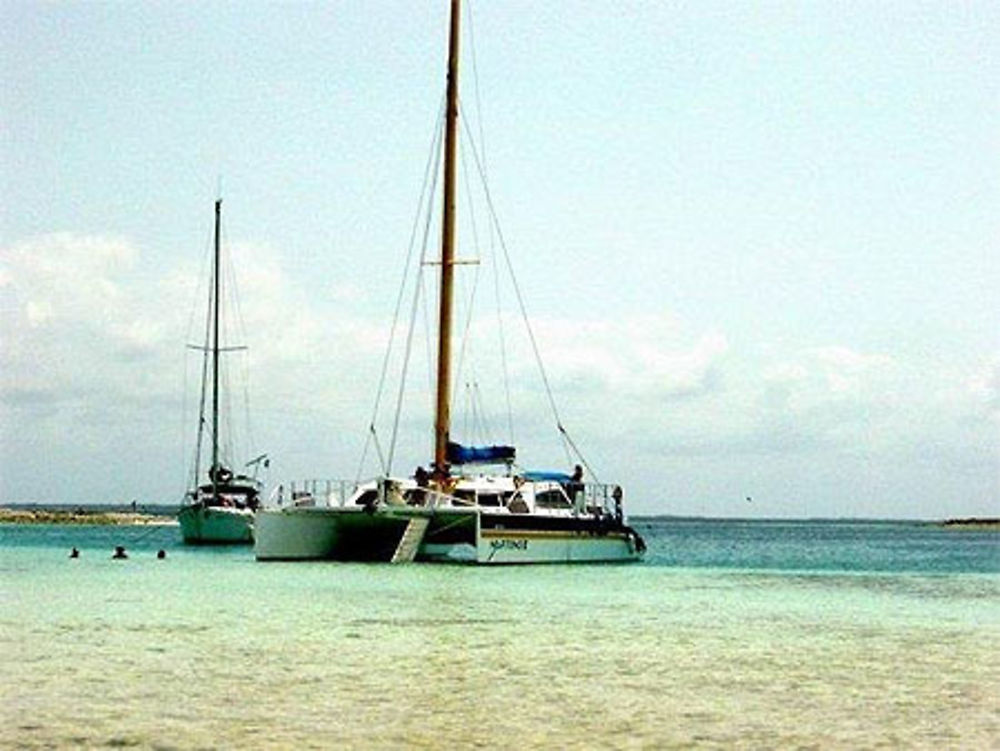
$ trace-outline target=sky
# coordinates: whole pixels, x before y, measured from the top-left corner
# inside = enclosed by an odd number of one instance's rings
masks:
[[[460,208],[459,257],[479,259],[483,273],[509,254],[561,421],[597,479],[622,484],[630,513],[749,517],[942,518],[1000,514],[1000,5],[988,2],[735,3],[731,2],[526,2],[468,3],[463,24],[462,111],[479,148],[502,238],[490,234],[487,210]],[[185,346],[200,341],[214,199],[223,196],[225,252],[231,257],[243,325],[229,368],[248,377],[234,412],[250,420],[245,457],[268,452],[271,482],[375,473],[361,461],[444,88],[447,4],[394,1],[49,3],[5,0],[0,5],[0,112],[0,502],[179,502],[187,484],[196,424],[198,355]],[[499,292],[510,311],[475,313],[475,329],[493,337],[474,373],[508,372],[519,461],[531,468],[569,469],[529,344],[514,341],[520,322],[515,294]],[[406,473],[431,455],[425,333],[416,337],[394,469]],[[380,401],[379,443],[388,446],[395,386]],[[491,424],[507,425],[504,399],[490,395]],[[499,321],[504,329],[506,366],[497,364]],[[476,162],[466,157],[460,173],[475,176]]]

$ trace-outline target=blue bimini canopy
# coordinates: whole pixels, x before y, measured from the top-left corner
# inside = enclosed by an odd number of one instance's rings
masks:
[[[513,461],[515,457],[515,447],[503,445],[481,446],[465,446],[450,441],[447,446],[447,459],[449,463],[458,465],[479,463],[484,464],[508,463]]]
[[[572,481],[572,477],[568,473],[553,471],[537,470],[523,472],[523,476],[526,480],[538,482],[543,481],[550,481],[562,483],[568,483]]]

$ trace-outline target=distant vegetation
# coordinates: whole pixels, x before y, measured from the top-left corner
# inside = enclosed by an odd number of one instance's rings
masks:
[[[975,528],[995,528],[1000,530],[1000,518],[987,518],[969,517],[971,518],[950,519],[942,522],[942,525],[948,527]]]
[[[168,524],[175,523],[171,517],[160,514],[152,514],[128,511],[97,510],[78,508],[57,509],[47,508],[0,508],[0,523],[31,524],[76,524],[99,525],[127,525]]]

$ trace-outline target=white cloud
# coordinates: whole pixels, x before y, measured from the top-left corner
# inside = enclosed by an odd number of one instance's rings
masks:
[[[181,424],[183,407],[193,409],[196,388],[200,357],[184,347],[203,338],[205,280],[200,285],[194,263],[183,263],[164,275],[142,269],[142,250],[122,238],[61,233],[33,238],[2,250],[2,333],[0,400],[3,410],[0,432],[5,466],[3,499],[34,484],[26,465],[21,473],[16,465],[96,463],[104,467],[122,463],[146,466],[147,470],[127,469],[118,476],[143,486],[143,470],[157,475],[160,487],[144,487],[141,492],[155,497],[165,487],[162,474],[168,465],[175,470],[181,431],[193,432]],[[267,247],[235,244],[232,249],[236,263],[244,332],[234,332],[232,343],[251,346],[248,356],[227,356],[232,370],[250,365],[251,409],[259,411],[266,441],[271,431],[297,432],[308,414],[330,427],[336,425],[344,399],[370,398],[369,369],[358,365],[358,352],[370,353],[372,326],[341,311],[321,310],[283,274],[279,254]],[[118,483],[94,475],[90,483],[113,493]],[[48,492],[74,493],[67,475],[67,487]],[[45,446],[44,458],[29,446]]]
[[[41,325],[53,318],[66,318],[81,314],[111,316],[124,293],[114,277],[128,271],[134,264],[138,252],[125,241],[114,237],[82,237],[67,233],[58,233],[35,238],[4,250],[4,255],[8,268],[9,282],[25,302],[29,313],[28,324]]]
[[[694,335],[684,330],[670,314],[630,316],[612,319],[562,318],[548,317],[532,324],[543,362],[553,382],[567,391],[576,392],[582,387],[602,393],[610,392],[633,397],[648,397],[660,400],[706,391],[712,388],[712,376],[729,350],[726,336],[716,330]],[[518,378],[531,379],[538,370],[520,319],[510,318],[505,324],[508,342]],[[494,326],[487,324],[481,328],[491,330],[486,340],[495,340]]]
[[[3,370],[4,398],[9,400],[12,392],[48,393],[53,402],[100,385],[116,373],[104,364],[115,361],[123,352],[152,351],[158,329],[172,315],[169,307],[151,311],[149,305],[140,305],[128,278],[138,257],[138,251],[122,239],[110,237],[80,237],[66,232],[36,238],[3,250],[6,282],[5,291],[12,302],[4,308],[5,344],[3,350]]]
[[[948,492],[956,477],[979,504],[995,473],[1000,357],[969,365],[908,359],[894,352],[867,352],[844,343],[798,349],[762,348],[769,355],[752,357],[726,331],[697,329],[667,313],[614,318],[543,317],[532,324],[563,420],[574,440],[605,476],[622,476],[643,500],[636,511],[692,512],[678,502],[694,493],[706,499],[752,480],[755,495],[785,495],[781,513],[796,512],[789,489],[815,487],[816,477],[837,478],[838,486],[814,490],[820,496],[850,491],[845,513],[866,513],[867,504],[907,503],[908,493]],[[0,269],[2,392],[3,500],[22,499],[42,472],[63,468],[50,492],[62,500],[115,500],[117,493],[167,501],[186,475],[182,445],[192,445],[193,420],[184,421],[181,408],[194,409],[195,396],[182,397],[185,357],[189,392],[197,382],[198,358],[183,346],[202,337],[204,287],[199,291],[194,259],[166,273],[144,272],[142,250],[122,238],[62,234],[41,237],[4,249]],[[271,452],[283,476],[354,474],[388,335],[385,309],[369,317],[364,304],[379,297],[370,288],[350,286],[319,299],[284,273],[281,252],[266,245],[232,244],[245,331],[237,338],[249,346],[250,406],[260,448]],[[528,463],[566,461],[540,434],[553,426],[532,351],[519,318],[504,321],[519,443]],[[400,461],[420,461],[425,444],[423,420],[428,407],[427,343],[416,340]],[[496,344],[466,353],[490,398],[487,375],[499,375]],[[393,409],[398,360],[383,398],[382,418]],[[496,318],[476,323],[486,343],[496,342]],[[491,393],[504,412],[502,390]],[[506,425],[505,416],[495,415],[492,426]]]
[[[823,367],[829,388],[834,393],[846,394],[857,389],[868,376],[893,365],[891,358],[882,354],[863,354],[844,346],[830,346],[811,350],[806,354],[812,357]]]

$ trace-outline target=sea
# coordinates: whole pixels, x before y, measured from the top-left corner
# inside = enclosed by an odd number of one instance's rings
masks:
[[[176,526],[0,525],[0,748],[311,749],[983,749],[1000,748],[1000,531],[917,522],[709,520],[659,517],[632,519],[649,546],[643,563],[616,565],[475,566],[256,562],[251,548],[185,548]],[[126,547],[128,560],[111,559],[117,545]]]

